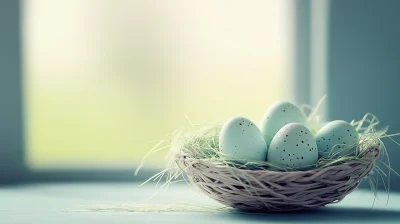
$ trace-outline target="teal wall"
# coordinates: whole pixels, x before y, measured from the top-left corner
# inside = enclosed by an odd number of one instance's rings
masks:
[[[17,179],[21,177],[23,170],[23,150],[22,97],[21,63],[20,24],[20,9],[18,0],[6,0],[0,2],[0,183]]]
[[[384,0],[380,1],[370,0],[330,0],[328,55],[328,75],[327,80],[328,86],[329,118],[346,120],[359,119],[367,112],[371,112],[380,118],[381,123],[390,125],[390,133],[400,133],[400,1],[392,0]],[[393,169],[400,171],[400,147],[390,141],[385,141],[391,160]],[[392,176],[392,189],[400,190],[400,177]]]

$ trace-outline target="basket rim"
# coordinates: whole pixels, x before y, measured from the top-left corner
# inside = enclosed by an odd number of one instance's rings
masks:
[[[331,166],[312,168],[314,169],[302,170],[285,171],[262,169],[245,169],[231,166],[227,167],[227,166],[216,163],[202,159],[197,158],[193,158],[189,156],[181,154],[175,158],[175,161],[178,165],[180,169],[186,173],[186,169],[182,169],[181,164],[184,160],[190,160],[194,163],[200,163],[211,167],[211,166],[215,168],[222,169],[228,168],[238,172],[257,173],[262,173],[262,172],[279,175],[280,174],[295,174],[293,173],[301,174],[299,173],[306,174],[308,173],[313,174],[319,172],[323,172],[330,169],[334,169],[338,167],[343,167],[343,169],[350,167],[350,165],[356,163],[356,164],[363,163],[374,163],[379,156],[381,151],[381,145],[378,143],[368,147],[360,156],[360,160],[353,160],[347,161],[343,163],[330,165]]]

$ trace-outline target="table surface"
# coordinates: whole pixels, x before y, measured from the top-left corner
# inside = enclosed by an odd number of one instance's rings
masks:
[[[388,205],[386,192],[380,192],[373,206],[374,196],[371,191],[363,190],[357,190],[345,198],[342,202],[322,208],[310,211],[292,213],[248,214],[227,210],[219,210],[220,205],[184,184],[174,184],[166,191],[162,190],[155,196],[149,199],[157,189],[150,185],[139,187],[135,184],[129,183],[80,183],[36,184],[13,186],[0,186],[0,223],[66,223],[70,224],[89,223],[165,223],[186,223],[195,224],[199,223],[216,224],[227,223],[231,224],[240,223],[369,223],[400,223],[400,193],[391,193]],[[150,211],[142,211],[146,208]]]

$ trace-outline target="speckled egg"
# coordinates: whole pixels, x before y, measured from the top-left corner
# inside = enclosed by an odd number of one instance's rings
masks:
[[[289,102],[284,101],[280,101],[275,103],[268,108],[264,115],[260,125],[260,129],[264,136],[267,145],[269,145],[272,139],[281,128],[286,125],[290,123],[299,123],[307,127],[307,119],[299,109],[299,108]]]
[[[271,142],[270,146],[268,150],[268,162],[281,168],[305,169],[314,167],[317,163],[318,159],[318,154],[317,145],[315,140],[308,128],[303,125],[299,123],[289,123],[280,129],[273,138]]]
[[[243,117],[234,117],[225,122],[220,132],[219,139],[219,147],[222,153],[223,153],[231,159],[241,160],[246,161],[265,161],[267,153],[267,146],[265,142],[262,134],[258,128],[254,123],[247,119]]]
[[[358,134],[354,127],[347,122],[342,120],[336,120],[331,122],[330,122],[323,126],[317,133],[315,137],[316,139],[319,152],[319,156],[326,158],[330,156],[336,156],[351,155],[356,152],[356,147],[358,143]]]

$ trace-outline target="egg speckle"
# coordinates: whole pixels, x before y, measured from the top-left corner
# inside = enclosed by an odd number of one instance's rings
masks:
[[[248,161],[265,161],[267,153],[267,147],[264,139],[262,134],[258,128],[254,123],[247,119],[243,117],[234,117],[225,122],[220,132],[219,139],[219,145],[220,151],[231,159],[241,160]]]
[[[354,127],[349,124],[348,122],[340,120],[336,120],[328,123],[321,128],[317,133],[315,137],[317,142],[319,153],[320,156],[326,158],[330,156],[334,156],[353,155],[356,151],[357,146],[358,142],[358,134]]]
[[[318,154],[317,145],[315,140],[308,129],[303,125],[299,123],[289,123],[280,129],[273,138],[271,142],[267,157],[269,162],[274,165],[283,168],[289,168],[302,169],[311,167],[315,166],[318,160]]]
[[[297,107],[291,103],[286,101],[283,101],[272,104],[266,111],[260,124],[260,129],[264,136],[267,145],[269,145],[276,133],[284,126],[290,123],[294,123],[294,122],[302,124],[307,126],[307,119]]]

